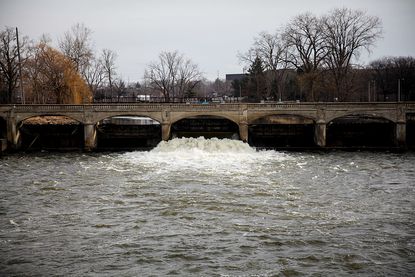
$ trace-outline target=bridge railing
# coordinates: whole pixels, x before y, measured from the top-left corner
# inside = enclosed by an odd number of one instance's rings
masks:
[[[87,104],[76,105],[66,104],[49,104],[7,105],[0,105],[0,112],[16,111],[17,112],[44,112],[48,113],[98,111],[133,111],[137,110],[148,111],[158,111],[162,110],[183,111],[195,110],[197,111],[226,110],[230,111],[243,109],[254,110],[291,110],[330,109],[347,109],[351,108],[356,109],[395,109],[399,107],[409,110],[415,110],[415,102],[337,102],[322,102],[315,103],[311,102],[295,103],[285,103],[277,102],[275,103],[209,103],[205,104],[187,103],[139,103]]]

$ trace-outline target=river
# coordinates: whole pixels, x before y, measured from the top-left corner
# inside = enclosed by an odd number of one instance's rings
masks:
[[[413,276],[415,269],[415,153],[400,154],[372,152],[284,152],[256,150],[239,141],[197,138],[199,139],[174,139],[160,144],[152,151],[107,153],[18,153],[0,157],[0,276],[230,276],[349,276]]]

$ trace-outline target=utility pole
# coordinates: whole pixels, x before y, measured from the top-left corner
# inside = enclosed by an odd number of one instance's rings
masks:
[[[23,86],[22,70],[21,63],[20,47],[19,40],[18,32],[18,28],[16,26],[16,32],[17,48],[18,56],[19,72],[20,82],[21,98],[22,104],[25,104],[25,98]]]
[[[368,102],[370,102],[370,98],[372,97],[370,97],[371,91],[371,81],[369,81],[368,84]]]
[[[397,101],[400,102],[400,88],[401,90],[400,85],[400,77],[398,80],[398,92]]]
[[[397,101],[400,102],[401,100],[401,81],[405,80],[400,78],[398,80],[398,95],[397,99],[398,97]]]

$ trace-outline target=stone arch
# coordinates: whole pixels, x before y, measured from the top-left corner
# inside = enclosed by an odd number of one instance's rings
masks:
[[[5,116],[4,118],[1,114],[0,116],[0,139],[6,139],[7,137],[7,120]],[[1,153],[1,148],[0,151]]]
[[[239,115],[236,117],[225,113],[215,112],[210,113],[200,112],[190,112],[188,113],[176,115],[172,114],[170,123],[173,124],[183,119],[195,117],[218,117],[224,119],[226,119],[236,124],[237,125],[239,125]]]
[[[31,118],[36,117],[56,116],[65,117],[69,118],[81,124],[84,124],[83,119],[82,117],[78,115],[68,114],[62,115],[64,114],[54,113],[40,113],[38,114],[23,114],[18,116],[16,122],[18,125],[24,121]]]
[[[95,147],[99,149],[112,150],[128,150],[141,148],[144,149],[155,147],[162,139],[161,120],[152,114],[148,114],[141,112],[115,112],[113,113],[103,113],[100,115],[95,117],[95,136],[96,140]],[[147,122],[137,119],[140,118],[151,119],[152,121]],[[106,120],[106,119],[119,118],[116,120]]]
[[[383,114],[364,112],[344,112],[341,116],[338,114],[334,117],[329,118],[327,122],[326,136],[327,138],[327,146],[332,147],[344,147],[373,148],[392,147],[395,145],[396,137],[396,125],[393,117]]]
[[[170,132],[169,136],[186,137],[196,137],[203,136],[207,138],[215,137],[220,138],[236,138],[240,132],[240,125],[230,116],[223,116],[223,114],[216,113],[208,114],[203,113],[201,114],[192,113],[192,114],[187,113],[185,116],[178,116],[174,118],[171,122],[170,128],[169,132]]]
[[[153,114],[149,114],[141,112],[136,113],[132,112],[116,112],[112,113],[101,114],[99,115],[94,117],[94,120],[93,120],[95,124],[105,119],[119,116],[123,116],[140,117],[146,117],[158,122],[160,124],[162,123],[162,119],[161,116],[159,117]]]
[[[81,119],[68,114],[63,115],[58,113],[48,113],[44,114],[38,113],[40,114],[24,114],[20,116],[16,122],[16,127],[19,139],[19,147],[27,150],[32,149],[38,150],[43,149],[48,149],[52,150],[61,149],[78,149],[83,147],[84,141],[84,125]],[[38,120],[30,122],[29,120],[37,117],[50,117],[46,120]]]
[[[406,114],[406,139],[407,147],[411,149],[415,149],[415,111],[414,111]]]
[[[302,123],[299,121],[303,120],[304,121],[308,121],[309,124],[313,124],[317,121],[316,120],[315,118],[309,115],[303,115],[296,113],[286,113],[288,112],[281,113],[277,113],[273,112],[275,113],[270,113],[263,115],[258,115],[252,116],[249,120],[249,124],[254,124],[259,123],[260,120],[265,120],[268,118],[275,117],[277,120],[279,116],[283,121],[284,118],[288,120],[290,119],[290,118],[294,120],[297,119],[297,123]]]
[[[372,113],[365,111],[360,111],[362,112],[356,111],[351,112],[349,111],[345,111],[343,112],[337,112],[334,114],[326,117],[326,122],[327,124],[337,119],[343,118],[349,116],[358,116],[376,118],[382,118],[394,123],[396,122],[396,116],[393,115],[395,114],[385,113]]]
[[[308,148],[315,146],[315,126],[316,122],[314,118],[309,115],[305,115],[296,113],[292,113],[284,111],[279,113],[272,112],[264,113],[250,117],[248,131],[249,142],[252,146],[261,147],[279,148],[304,147]]]

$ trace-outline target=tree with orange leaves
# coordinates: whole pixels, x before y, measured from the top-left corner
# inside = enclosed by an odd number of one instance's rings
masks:
[[[44,41],[32,48],[33,55],[28,61],[26,71],[26,77],[29,85],[28,90],[32,103],[46,103],[69,104],[73,104],[90,103],[93,99],[89,88],[84,80],[76,70],[71,60],[61,53],[48,45]]]

